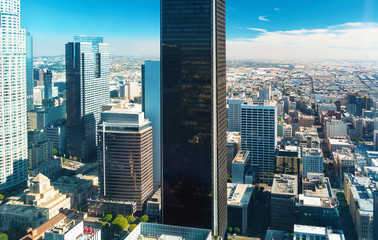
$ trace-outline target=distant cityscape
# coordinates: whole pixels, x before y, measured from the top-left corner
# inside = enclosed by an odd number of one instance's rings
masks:
[[[111,56],[106,36],[75,35],[65,45],[65,55],[59,56],[35,57],[33,33],[20,25],[21,0],[0,0],[0,30],[2,34],[0,47],[0,239],[45,240],[136,240],[145,239],[168,240],[257,240],[378,240],[378,193],[378,63],[373,61],[309,60],[242,60],[226,59],[226,6],[224,0],[179,1],[161,0],[161,57]]]

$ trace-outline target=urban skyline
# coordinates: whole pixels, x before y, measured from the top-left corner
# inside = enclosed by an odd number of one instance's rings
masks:
[[[378,57],[378,22],[374,0],[320,0],[313,3],[297,0],[284,3],[279,0],[256,1],[194,0],[99,1],[0,0],[0,240],[52,240],[57,239],[80,240],[138,240],[142,239],[213,240],[276,240],[378,240],[378,203],[378,62],[372,61]],[[41,48],[51,56],[39,57]],[[65,55],[53,55],[63,49]]]

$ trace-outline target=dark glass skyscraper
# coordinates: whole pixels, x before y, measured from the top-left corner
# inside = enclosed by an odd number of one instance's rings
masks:
[[[163,212],[163,223],[212,229],[215,235],[223,235],[227,228],[226,135],[226,72],[225,45],[225,0],[220,0],[161,0],[161,47],[162,105],[162,168],[163,196],[162,200]]]
[[[74,36],[75,42],[66,43],[66,69],[67,101],[67,150],[69,155],[77,158],[83,161],[96,161],[97,133],[96,129],[101,116],[102,105],[110,102],[109,93],[109,81],[110,77],[109,66],[109,57],[108,44],[103,43],[103,37],[85,36]]]

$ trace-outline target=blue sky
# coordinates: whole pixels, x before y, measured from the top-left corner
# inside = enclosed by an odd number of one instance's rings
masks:
[[[230,58],[337,58],[359,58],[378,59],[378,2],[374,0],[226,0],[228,54]],[[105,40],[110,44],[111,53],[121,55],[159,55],[160,13],[160,0],[106,0],[22,0],[22,25],[28,28],[34,37],[35,55],[53,55],[64,54],[64,43],[70,41],[74,34],[87,34],[104,36]]]

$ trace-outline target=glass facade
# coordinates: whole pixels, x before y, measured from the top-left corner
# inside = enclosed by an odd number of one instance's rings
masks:
[[[157,189],[161,184],[161,97],[160,74],[160,61],[146,61],[142,68],[142,77],[143,111],[145,112],[146,118],[150,120],[153,131],[153,167],[154,185],[154,189]]]
[[[102,37],[84,36],[75,36],[75,40],[80,40],[86,42],[71,42],[66,44],[66,74],[67,96],[67,150],[69,155],[77,158],[83,161],[96,161],[96,156],[97,134],[96,127],[100,119],[101,110],[102,106],[110,101],[109,96],[109,80],[110,76],[109,67],[109,59],[108,44],[102,42]]]
[[[225,44],[225,0],[195,0],[191,1],[161,0],[161,56],[162,64],[161,68],[162,84],[162,157],[163,223],[192,227],[212,229],[215,235],[224,235],[227,227],[226,136],[227,119],[226,112],[226,79]]]

